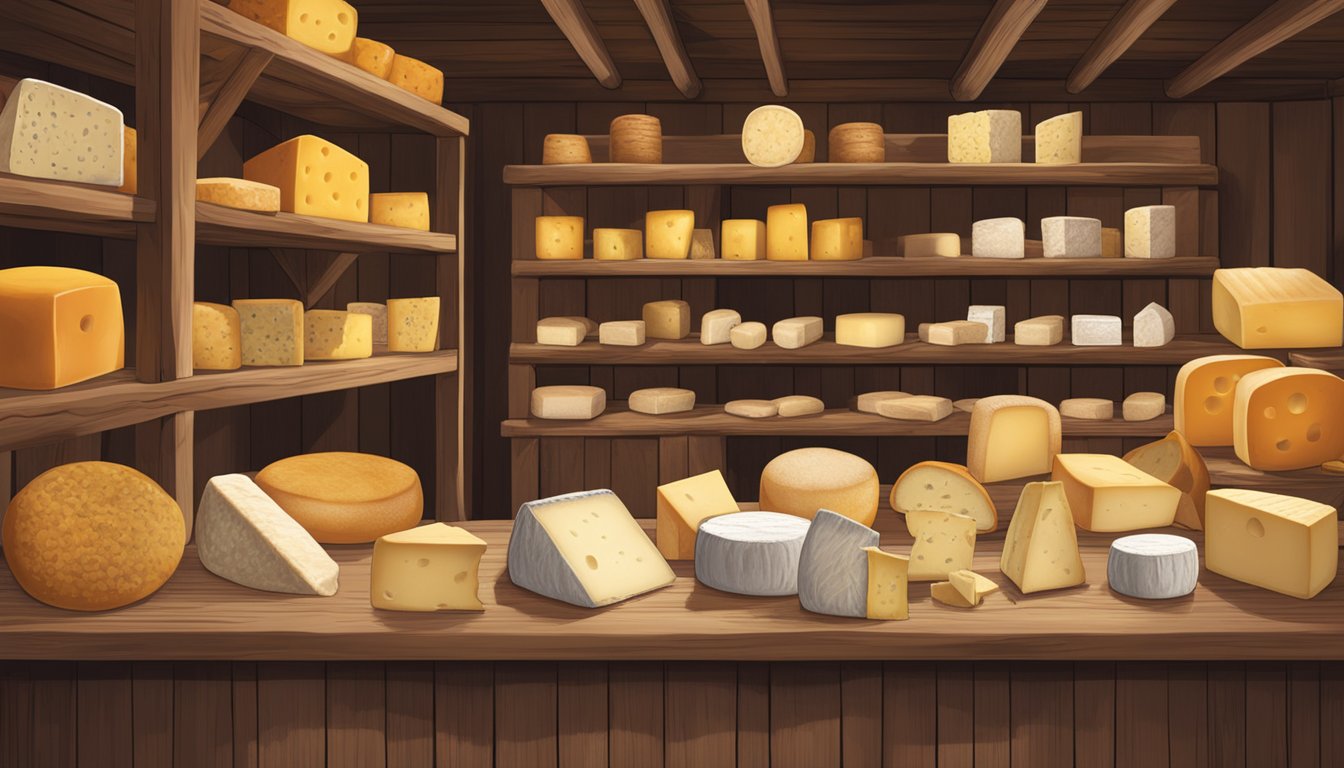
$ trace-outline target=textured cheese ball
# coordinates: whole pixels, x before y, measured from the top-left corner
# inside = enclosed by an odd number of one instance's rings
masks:
[[[787,452],[770,461],[763,470],[760,481],[759,502],[761,508],[812,519],[819,509],[828,509],[865,525],[871,525],[876,515],[879,496],[878,476],[873,466],[860,457],[830,448],[810,447]]]
[[[280,210],[281,192],[279,188],[271,184],[225,177],[198,179],[196,183],[196,200],[231,208],[266,213],[275,213]]]
[[[760,167],[774,168],[793,163],[802,151],[804,144],[804,129],[802,119],[791,109],[777,105],[766,105],[754,109],[744,120],[741,136],[743,152],[749,162]]]
[[[19,585],[35,599],[60,608],[85,611],[109,610],[135,602],[158,590],[173,574],[183,554],[186,534],[182,513],[175,501],[148,477],[131,468],[111,463],[92,461],[60,465],[38,476],[12,499],[3,521],[3,548],[8,565]]]
[[[423,501],[420,479],[414,469],[390,458],[369,454],[345,452],[327,452],[294,456],[274,462],[258,472],[255,483],[320,543],[349,544],[370,542],[381,536],[413,527],[421,520]]]

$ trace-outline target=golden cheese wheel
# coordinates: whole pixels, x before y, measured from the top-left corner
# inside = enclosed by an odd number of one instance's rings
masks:
[[[829,163],[880,163],[885,161],[885,139],[882,126],[876,123],[856,122],[837,125],[831,129],[828,139]]]
[[[17,582],[32,597],[50,605],[73,610],[96,611],[122,607],[152,594],[172,576],[183,554],[186,537],[184,519],[178,504],[152,480],[129,466],[91,460],[58,466],[38,476],[13,498],[4,517],[2,537],[6,560]]]
[[[879,498],[878,475],[873,466],[861,457],[830,448],[810,447],[787,452],[776,457],[767,464],[760,477],[759,509],[812,519],[819,509],[827,509],[871,527],[876,515]]]
[[[419,477],[413,468],[389,458],[370,454],[344,452],[327,452],[299,455],[279,460],[265,467],[255,478],[257,485],[319,542],[329,544],[367,543],[387,534],[412,528],[419,523],[423,510],[423,497]]]

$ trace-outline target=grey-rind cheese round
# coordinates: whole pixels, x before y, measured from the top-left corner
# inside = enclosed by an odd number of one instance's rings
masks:
[[[800,553],[798,576],[798,593],[803,609],[817,613],[862,618],[867,617],[867,587],[868,571],[866,547],[876,547],[879,543],[879,534],[871,528],[830,510],[820,508],[812,521]]]
[[[1111,547],[1108,559],[1108,581],[1112,590],[1128,596],[1146,599],[1168,599],[1190,594],[1196,586],[1199,569],[1199,559],[1196,545],[1189,539],[1179,536],[1164,534],[1139,534],[1116,539]]]
[[[762,511],[750,511],[716,516],[701,522],[696,535],[695,562],[696,578],[703,584],[723,591],[752,596],[776,596],[797,594],[799,561],[804,540],[811,523],[807,520],[791,515]]]

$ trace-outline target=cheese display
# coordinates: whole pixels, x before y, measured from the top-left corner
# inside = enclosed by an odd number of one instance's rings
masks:
[[[1233,405],[1236,385],[1244,375],[1262,369],[1283,367],[1283,363],[1273,358],[1251,355],[1217,355],[1199,358],[1186,363],[1178,372],[1175,382],[1173,402],[1174,427],[1194,446],[1233,446]]]
[[[690,411],[694,408],[696,395],[693,390],[671,387],[656,387],[636,390],[630,393],[627,400],[629,409],[636,412],[653,415],[660,415]]]
[[[1165,259],[1175,257],[1176,211],[1173,205],[1151,205],[1132,208],[1126,211],[1124,217],[1124,254],[1126,258]]]
[[[1122,322],[1119,316],[1078,314],[1071,317],[1071,343],[1075,346],[1117,346],[1122,344]]]
[[[486,542],[464,529],[442,523],[432,523],[379,537],[374,543],[370,577],[370,603],[376,609],[418,612],[449,611],[483,611],[484,607],[479,598],[479,562],[487,547]]]
[[[1018,345],[1043,346],[1051,346],[1059,343],[1063,340],[1064,322],[1064,317],[1060,315],[1047,315],[1027,319],[1016,323],[1014,327],[1014,343]]]
[[[690,308],[688,302],[681,300],[663,300],[645,303],[642,308],[642,316],[646,338],[678,340],[690,335]]]
[[[1179,490],[1109,454],[1062,454],[1056,455],[1052,480],[1062,482],[1076,526],[1085,530],[1097,532],[1116,532],[1171,526],[1182,494]]]
[[[230,0],[229,9],[285,35],[303,44],[327,54],[343,54],[350,49],[355,38],[358,16],[356,9],[342,0]]]
[[[766,418],[778,416],[778,406],[773,400],[747,399],[740,399],[727,402],[724,406],[725,413],[736,416],[747,418]]]
[[[804,609],[815,613],[860,618],[867,618],[869,568],[866,548],[879,546],[879,534],[865,524],[828,509],[817,510],[805,537],[799,557],[797,582],[799,601]]]
[[[651,259],[689,259],[695,222],[693,210],[661,210],[647,212],[645,219],[645,256]]]
[[[536,258],[542,260],[579,260],[583,258],[584,250],[584,218],[580,216],[537,216],[535,222],[535,250]]]
[[[525,503],[518,510],[508,548],[508,575],[511,583],[540,595],[581,607],[592,608],[607,606],[674,583],[674,572],[617,496],[608,489],[573,493]]]
[[[355,314],[368,315],[371,319],[373,346],[378,347],[386,347],[388,342],[387,323],[387,305],[379,302],[351,302],[346,304],[346,311]]]
[[[340,360],[366,358],[372,356],[372,316],[339,310],[316,309],[304,312],[304,360]]]
[[[123,125],[123,180],[118,192],[134,195],[138,193],[138,137],[135,129]]]
[[[256,475],[255,483],[319,542],[326,544],[351,544],[371,542],[381,536],[413,527],[420,521],[423,510],[423,496],[419,478],[414,469],[396,460],[372,454],[348,452],[319,452],[288,457],[269,464]]]
[[[911,395],[904,392],[887,390],[862,393],[855,398],[854,407],[858,412],[876,414],[878,406],[883,401],[910,397]]]
[[[1008,217],[975,221],[972,226],[972,237],[971,256],[979,258],[1007,258],[1020,259],[1026,257],[1025,224],[1021,219]]]
[[[386,80],[405,90],[437,105],[442,102],[444,90],[444,75],[442,71],[420,60],[400,54],[395,54]]]
[[[438,346],[438,327],[440,312],[440,298],[436,296],[428,297],[391,299],[387,300],[388,314],[388,349],[392,352],[433,352]]]
[[[766,222],[752,219],[730,219],[722,221],[721,230],[721,258],[727,260],[760,260],[766,258]]]
[[[657,486],[656,541],[659,552],[668,560],[688,560],[697,557],[697,531],[702,522],[710,517],[739,512],[739,505],[730,492],[721,472],[716,470]]]
[[[776,407],[778,417],[793,417],[818,414],[823,412],[825,408],[823,401],[815,397],[800,395],[790,395],[777,398],[772,401]]]
[[[1325,370],[1294,367],[1266,369],[1245,374],[1236,385],[1233,409],[1233,445],[1238,458],[1252,468],[1267,471],[1281,471],[1316,467],[1327,461],[1344,456],[1344,380]]]
[[[824,508],[870,526],[876,515],[879,493],[878,475],[872,465],[858,456],[829,448],[811,447],[789,451],[774,458],[763,469],[760,480],[759,500],[760,508],[811,519],[819,509]]]
[[[31,266],[0,270],[0,361],[0,387],[48,391],[106,374],[123,367],[125,336],[120,292],[115,282],[101,275],[76,269],[61,267]]]
[[[1199,571],[1199,556],[1195,543],[1184,537],[1166,534],[1140,534],[1118,538],[1111,545],[1107,562],[1107,578],[1110,588],[1123,595],[1143,599],[1170,599],[1184,596],[1194,592]]]
[[[811,163],[815,162],[815,135],[813,131],[805,129],[802,149],[798,157],[794,162],[795,164],[804,163]]]
[[[1021,163],[1022,134],[1021,113],[1013,110],[984,110],[948,116],[947,123],[948,163]]]
[[[808,240],[809,232],[806,206],[803,204],[790,204],[772,205],[767,208],[766,231],[766,260],[808,260]]]
[[[1339,540],[1337,511],[1329,505],[1295,497],[1251,490],[1221,489],[1207,493],[1205,541],[1205,566],[1211,572],[1269,590],[1304,599],[1312,598],[1334,581],[1337,572]]]
[[[768,333],[766,326],[762,323],[753,321],[732,326],[729,332],[729,341],[734,348],[747,350],[759,348],[765,343]]]
[[[693,260],[704,260],[717,258],[714,242],[713,230],[707,229],[698,229],[693,229],[689,257]]]
[[[742,150],[748,161],[755,166],[770,168],[780,167],[795,162],[802,151],[804,142],[804,123],[797,113],[786,107],[778,105],[765,105],[755,109],[747,115],[742,126],[741,139]]]
[[[1005,339],[1005,319],[1006,307],[999,305],[972,305],[968,307],[967,321],[983,324],[986,328],[985,340],[989,343],[1002,343]]]
[[[1205,496],[1210,487],[1210,477],[1205,461],[1180,432],[1174,430],[1162,439],[1136,448],[1125,455],[1122,460],[1138,469],[1178,489],[1182,494],[1174,520],[1174,524],[1194,530],[1202,530],[1204,526]]]
[[[384,80],[388,79],[391,72],[395,51],[390,45],[374,40],[356,36],[342,58],[349,63],[366,72]]]
[[[703,521],[695,537],[694,557],[696,579],[707,586],[727,592],[755,596],[774,596],[798,594],[798,570],[803,542],[810,526],[809,521],[789,515],[752,511],[718,515]]]
[[[772,339],[777,346],[786,349],[797,349],[808,345],[820,339],[823,334],[823,323],[822,318],[814,316],[806,316],[785,319],[777,322],[773,325],[771,332]]]
[[[1043,256],[1047,258],[1101,258],[1101,223],[1099,219],[1074,216],[1055,216],[1042,218],[1041,223],[1043,242]]]
[[[968,569],[964,569],[948,573],[948,581],[931,584],[930,589],[931,596],[943,603],[957,607],[971,608],[980,604],[985,596],[999,591],[999,586],[991,580]]]
[[[570,134],[547,134],[543,141],[542,164],[588,164],[592,162],[591,149],[585,136]]]
[[[956,258],[962,256],[961,237],[955,233],[922,233],[900,236],[897,240],[897,255],[906,258],[943,257]]]
[[[813,220],[811,232],[810,258],[819,261],[832,261],[855,260],[863,258],[863,228],[862,219],[858,217]]]
[[[852,122],[837,125],[831,128],[828,137],[828,160],[833,163],[881,163],[885,161],[885,138],[882,126],[871,122]]]
[[[939,461],[924,461],[913,465],[903,472],[892,487],[889,501],[892,508],[899,513],[908,514],[914,510],[955,514],[973,519],[976,532],[987,533],[998,529],[998,516],[996,507],[984,487],[963,466]]]
[[[281,191],[277,186],[260,182],[224,177],[201,178],[196,181],[196,197],[198,201],[235,209],[266,213],[278,213],[281,209]]]
[[[863,548],[867,558],[866,618],[877,620],[908,620],[908,588],[910,564],[910,557],[893,554],[875,546]]]
[[[999,568],[1024,594],[1076,586],[1086,582],[1085,570],[1078,548],[1073,516],[1063,485],[1058,482],[1034,482],[1025,484],[1012,517],[1004,542]]]
[[[972,568],[976,537],[976,521],[972,518],[950,512],[919,509],[912,509],[905,513],[906,526],[914,540],[910,552],[909,577],[911,581],[930,581],[945,580],[952,571]]]
[[[662,163],[662,136],[660,119],[652,116],[640,114],[630,114],[614,117],[609,126],[609,160],[614,163],[634,163],[657,164]]]
[[[1060,452],[1062,443],[1061,413],[1052,404],[1036,398],[1016,395],[999,395],[979,399],[972,410],[967,443],[967,468],[972,477],[981,482],[996,482],[1049,473],[1052,469],[1054,457]]]
[[[988,343],[988,336],[989,328],[985,323],[970,321],[950,321],[930,324],[927,330],[927,343],[936,345],[951,346]]]
[[[1036,124],[1034,132],[1035,163],[1040,164],[1069,164],[1082,162],[1082,147],[1083,119],[1081,111],[1074,111],[1047,119]]]
[[[530,412],[534,417],[544,419],[585,420],[595,418],[605,410],[606,402],[606,392],[603,388],[584,385],[553,385],[534,388],[530,395]]]
[[[538,321],[536,327],[536,343],[545,345],[568,346],[577,346],[583,342],[585,338],[596,330],[596,325],[585,318],[571,317],[548,317]]]
[[[198,556],[206,569],[220,577],[249,588],[279,593],[330,596],[337,592],[339,571],[338,565],[305,529],[271,499],[251,478],[241,474],[230,474],[210,478],[195,513],[193,538]]]
[[[1102,249],[1101,254],[1102,258],[1120,258],[1124,256],[1122,244],[1122,237],[1120,229],[1111,227],[1103,227],[1101,231],[1101,239]]]
[[[877,414],[890,419],[930,422],[939,421],[951,415],[953,410],[951,400],[943,397],[924,395],[911,395],[913,396],[880,402],[877,406]]]
[[[242,366],[241,347],[241,331],[239,313],[231,306],[203,302],[194,302],[192,320],[192,357],[194,370],[234,370]]]
[[[1337,347],[1344,343],[1344,295],[1322,277],[1307,269],[1295,268],[1251,267],[1216,270],[1213,278],[1212,311],[1215,328],[1227,339],[1243,349]]]
[[[837,315],[835,322],[835,342],[840,345],[870,348],[883,348],[902,344],[905,336],[905,320],[903,315],[894,313],[864,312]]]
[[[1122,416],[1125,421],[1145,421],[1153,419],[1165,414],[1166,408],[1166,400],[1164,394],[1156,392],[1140,392],[1128,395],[1122,403]]]
[[[246,180],[270,185],[280,188],[280,211],[355,222],[367,222],[369,218],[369,169],[367,163],[333,143],[312,135],[301,135],[277,145],[245,162],[243,166],[243,176]]]
[[[238,299],[231,304],[239,316],[241,339],[241,356],[243,365],[256,366],[283,366],[302,365],[305,358],[304,341],[303,302],[289,299]]]
[[[700,330],[700,344],[705,345],[713,345],[731,342],[731,331],[742,323],[740,314],[734,310],[724,309],[717,309],[707,312],[702,316]]]
[[[158,590],[174,572],[183,555],[186,533],[182,512],[175,501],[152,480],[129,466],[97,461],[61,464],[37,476],[13,497],[4,516],[0,537],[7,565],[18,585],[33,598],[54,607],[80,611],[108,610],[133,603]]]
[[[1166,308],[1152,301],[1136,314],[1133,319],[1133,346],[1138,347],[1161,347],[1171,342],[1175,335],[1175,322],[1171,313]]]
[[[394,192],[390,193],[374,193],[369,195],[369,222],[376,224],[426,231],[430,231],[430,211],[428,194],[424,192]]]
[[[1062,416],[1075,419],[1094,420],[1113,420],[1115,404],[1112,400],[1101,398],[1067,398],[1060,403],[1059,410]]]
[[[643,231],[636,229],[606,228],[596,228],[592,230],[593,258],[597,260],[637,260],[644,258],[643,245]]]
[[[40,80],[25,78],[17,82],[0,110],[0,171],[21,176],[119,187],[123,185],[125,138],[123,134],[123,115],[117,108],[81,93]]]

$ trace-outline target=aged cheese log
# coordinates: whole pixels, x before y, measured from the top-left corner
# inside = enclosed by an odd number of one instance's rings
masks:
[[[0,270],[0,387],[36,390],[50,390],[87,380],[122,368],[124,364],[124,322],[118,283],[99,274],[66,267],[30,266]]]
[[[606,402],[606,392],[603,388],[584,385],[554,385],[534,388],[530,396],[530,411],[535,418],[551,419],[585,420],[595,418],[605,410]]]
[[[418,612],[449,611],[483,611],[484,607],[479,598],[479,562],[487,547],[485,542],[464,529],[439,522],[381,536],[374,544],[370,578],[370,600],[373,607],[379,609]]]
[[[114,107],[81,93],[36,79],[24,78],[17,83],[0,110],[0,171],[22,176],[119,187],[123,184],[125,143],[122,112]]]
[[[420,521],[423,511],[423,496],[419,477],[413,468],[392,459],[371,454],[347,452],[321,452],[293,456],[274,462],[261,470],[255,477],[256,484],[320,543],[351,544],[371,542],[380,536],[413,527]]]
[[[1138,534],[1119,538],[1112,543],[1107,562],[1107,575],[1109,587],[1120,594],[1143,599],[1167,599],[1185,596],[1194,591],[1199,571],[1199,556],[1194,542],[1184,537],[1165,534]]]
[[[795,516],[766,511],[722,514],[703,521],[695,537],[694,559],[697,580],[710,587],[732,593],[757,596],[793,595],[798,593],[798,573],[802,547],[811,523]]]
[[[744,120],[741,135],[742,148],[748,162],[760,167],[773,168],[791,164],[797,160],[804,147],[804,128],[802,119],[791,109],[778,105],[764,105],[753,110]]]
[[[690,560],[697,555],[697,532],[702,522],[714,516],[738,512],[739,506],[729,490],[721,472],[716,470],[658,486],[656,514],[656,544],[663,556],[670,560]]]
[[[1344,343],[1344,295],[1326,280],[1305,268],[1247,267],[1216,270],[1213,278],[1212,311],[1215,328],[1227,339],[1243,349],[1337,347]]]

